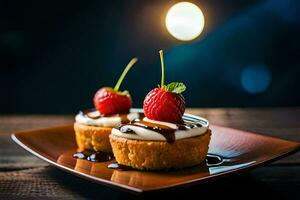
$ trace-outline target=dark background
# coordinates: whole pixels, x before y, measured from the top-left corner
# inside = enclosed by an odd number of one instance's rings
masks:
[[[139,56],[139,62],[129,73],[120,89],[130,90],[134,103],[134,107],[142,107],[142,101],[147,92],[160,83],[160,67],[158,49],[165,49],[166,81],[184,81],[188,87],[185,95],[188,107],[259,107],[300,106],[300,37],[300,0],[245,0],[241,1],[231,0],[222,1],[216,0],[202,0],[194,1],[203,11],[206,21],[204,31],[197,40],[186,43],[179,42],[167,33],[164,23],[166,12],[176,1],[155,0],[147,1],[136,0],[116,1],[80,1],[32,0],[28,1],[16,0],[0,2],[0,87],[1,91],[0,102],[0,113],[75,113],[80,109],[92,107],[92,98],[96,90],[103,86],[114,86],[123,68],[132,57]]]

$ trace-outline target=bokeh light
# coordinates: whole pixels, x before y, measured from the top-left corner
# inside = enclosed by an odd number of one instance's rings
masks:
[[[264,65],[260,65],[254,65],[248,66],[244,68],[241,74],[241,82],[243,89],[252,94],[262,93],[262,92],[266,91],[271,82],[271,73],[268,68]]]
[[[169,10],[166,17],[165,21],[168,32],[174,37],[179,40],[185,41],[189,41],[194,39],[198,37],[201,33],[203,31],[204,25],[204,17],[202,12],[199,7],[192,3],[188,2],[179,2],[172,6]]]

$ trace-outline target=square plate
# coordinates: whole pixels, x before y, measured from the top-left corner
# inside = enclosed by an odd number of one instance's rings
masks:
[[[193,167],[175,171],[165,172],[152,172],[131,170],[129,171],[123,171],[106,168],[113,161],[96,163],[71,157],[77,150],[73,125],[67,126],[25,131],[13,134],[12,139],[23,148],[36,156],[58,168],[99,184],[110,186],[134,193],[139,193],[178,187],[193,184],[243,171],[274,160],[295,152],[300,149],[300,143],[269,137],[234,129],[219,126],[211,125],[212,136],[209,148],[209,156],[207,160],[200,165]]]

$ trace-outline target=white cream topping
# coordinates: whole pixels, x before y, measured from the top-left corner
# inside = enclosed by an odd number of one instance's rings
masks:
[[[123,126],[123,128],[128,128],[135,132],[133,133],[122,133],[119,129],[115,128],[112,129],[112,134],[121,137],[130,139],[145,140],[166,141],[166,138],[161,134],[155,131],[151,130],[141,127],[128,124]],[[200,119],[193,122],[195,122],[199,123],[203,126],[199,127],[189,128],[186,130],[179,130],[176,124],[171,123],[167,122],[163,122],[159,121],[151,120],[145,117],[143,120],[149,122],[169,127],[175,130],[174,135],[175,133],[175,140],[179,140],[181,139],[188,138],[201,135],[207,132],[209,126],[209,122],[205,119],[201,118],[201,121]],[[138,124],[138,122],[135,123]]]
[[[81,111],[80,113],[76,115],[75,120],[78,123],[86,125],[96,126],[111,127],[115,127],[121,124],[121,117],[117,116],[105,117],[105,116],[95,119],[89,117],[89,116],[87,115],[94,116],[98,116],[99,114],[99,112],[97,111],[93,111],[89,113],[87,114],[89,115],[83,114]],[[127,114],[127,119],[130,121],[139,118],[139,113],[133,112]]]

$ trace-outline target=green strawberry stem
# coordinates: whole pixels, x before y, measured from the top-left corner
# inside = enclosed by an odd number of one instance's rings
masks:
[[[186,90],[186,86],[183,83],[179,82],[172,82],[166,85],[165,84],[165,80],[164,67],[164,63],[163,50],[160,50],[159,52],[160,56],[161,66],[161,83],[160,88],[164,90],[165,91],[174,93],[179,94],[185,91]]]
[[[138,60],[136,57],[134,58],[132,58],[129,63],[128,63],[126,67],[122,73],[116,84],[114,88],[115,91],[119,91],[120,86],[123,80],[128,72],[132,67]]]
[[[161,88],[163,88],[165,84],[165,80],[164,69],[164,63],[163,50],[160,50],[159,52],[160,56],[161,66]]]

